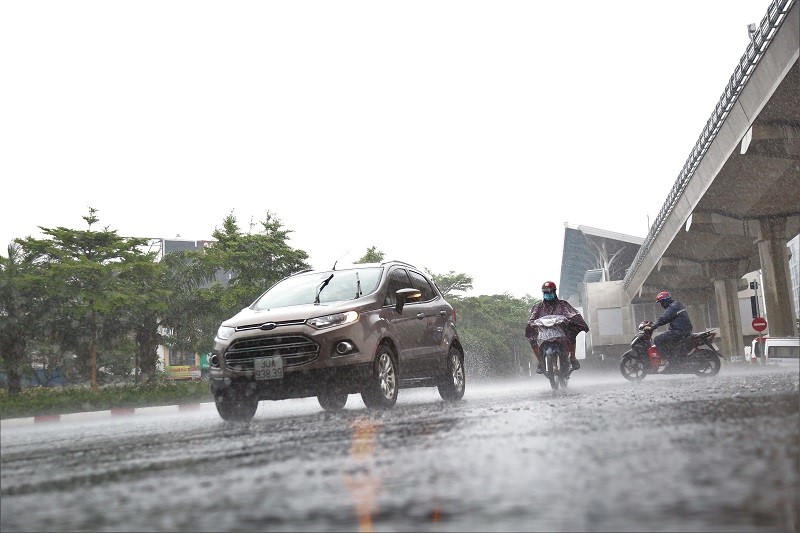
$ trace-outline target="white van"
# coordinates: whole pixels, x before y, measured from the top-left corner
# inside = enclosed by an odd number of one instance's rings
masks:
[[[763,342],[759,342],[759,338],[754,339],[751,346],[751,356],[758,357],[762,363],[784,366],[800,366],[800,337],[774,337],[766,336],[761,338]]]

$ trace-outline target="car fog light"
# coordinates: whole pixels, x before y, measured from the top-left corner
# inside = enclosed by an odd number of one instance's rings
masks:
[[[349,342],[343,341],[336,344],[336,350],[337,354],[342,355],[348,354],[354,350],[354,346]]]

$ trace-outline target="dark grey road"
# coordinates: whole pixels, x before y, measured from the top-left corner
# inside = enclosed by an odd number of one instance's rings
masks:
[[[617,375],[574,374],[568,392],[554,396],[544,378],[500,384],[468,384],[464,400],[455,406],[443,403],[434,389],[402,390],[397,406],[387,413],[367,412],[357,396],[351,396],[344,413],[325,414],[313,399],[263,403],[250,425],[223,423],[210,405],[200,411],[42,425],[4,427],[0,436],[0,531],[15,531],[780,531],[797,532],[800,495],[800,393],[798,372],[725,365],[717,377],[656,376],[634,385]]]

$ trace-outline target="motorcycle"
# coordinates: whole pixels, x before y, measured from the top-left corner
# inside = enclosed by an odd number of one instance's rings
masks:
[[[701,377],[708,377],[716,375],[721,367],[721,357],[712,342],[716,335],[715,331],[709,330],[699,333],[694,333],[673,347],[669,356],[663,356],[652,342],[652,322],[644,321],[638,325],[638,331],[631,342],[631,349],[622,355],[620,365],[620,370],[623,376],[630,381],[640,381],[650,374],[694,374]]]
[[[572,372],[567,349],[567,337],[564,327],[568,321],[566,317],[559,315],[548,315],[534,320],[533,325],[537,326],[537,335],[536,339],[542,363],[543,374],[549,379],[551,386],[554,390],[567,388],[568,380]]]

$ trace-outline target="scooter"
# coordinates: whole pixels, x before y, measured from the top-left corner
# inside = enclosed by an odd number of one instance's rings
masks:
[[[549,315],[535,319],[533,323],[537,328],[537,336],[536,340],[541,358],[543,374],[550,380],[551,388],[555,390],[567,388],[569,378],[572,372],[567,349],[567,336],[563,327],[569,321],[566,317],[559,315]]]
[[[721,367],[721,357],[713,343],[716,333],[712,330],[692,334],[686,339],[676,345],[668,356],[661,354],[656,346],[652,342],[652,322],[644,321],[638,325],[638,331],[631,342],[631,348],[621,356],[620,369],[623,376],[630,381],[640,381],[650,374],[694,374],[701,377],[708,377],[716,375]]]

